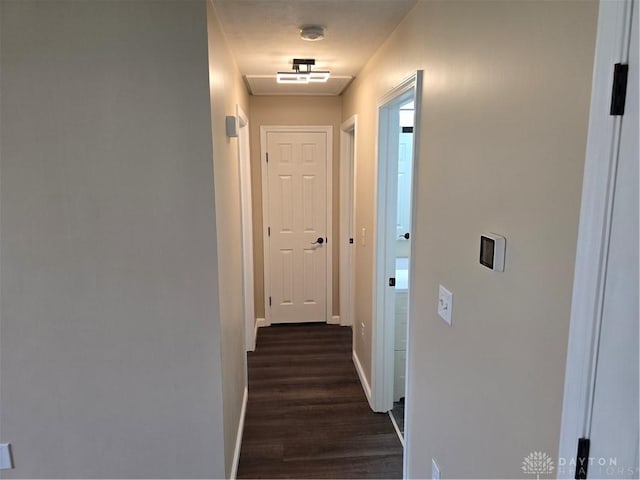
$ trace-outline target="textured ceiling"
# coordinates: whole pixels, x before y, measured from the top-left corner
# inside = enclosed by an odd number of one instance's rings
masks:
[[[416,2],[416,0],[213,0],[216,10],[233,54],[243,75],[274,75],[278,71],[290,71],[292,58],[316,58],[316,70],[328,69],[337,76],[355,76]],[[326,37],[323,41],[310,42],[302,40],[299,36],[300,25],[318,24],[326,27]],[[311,94],[322,87],[318,84],[308,84],[306,90]],[[272,87],[284,94],[288,93],[290,86],[276,85]],[[300,86],[296,86],[295,91],[300,95]]]

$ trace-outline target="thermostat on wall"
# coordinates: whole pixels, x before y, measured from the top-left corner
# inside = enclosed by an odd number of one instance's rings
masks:
[[[492,270],[500,272],[504,272],[504,264],[506,239],[499,235],[492,233],[481,234],[480,255],[480,263],[484,266]]]

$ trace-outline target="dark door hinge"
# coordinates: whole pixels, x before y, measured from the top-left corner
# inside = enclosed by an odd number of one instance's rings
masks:
[[[273,297],[269,296],[269,305],[271,308],[272,304],[272,298]]]
[[[587,438],[579,438],[578,442],[576,458],[575,480],[582,480],[587,479],[587,472],[589,461],[589,456],[590,440]]]
[[[392,277],[390,277],[388,281],[389,286],[391,287],[395,287],[396,285],[396,278]]]
[[[354,239],[353,238],[349,238],[349,244],[353,244],[354,243]]]
[[[628,65],[624,64],[618,63],[614,65],[612,92],[610,111],[610,115],[615,116],[620,116],[624,114],[626,97],[628,70]]]
[[[268,235],[270,238],[270,227],[268,227]]]
[[[268,164],[269,160],[269,156],[268,151],[265,156],[266,157],[266,161]]]

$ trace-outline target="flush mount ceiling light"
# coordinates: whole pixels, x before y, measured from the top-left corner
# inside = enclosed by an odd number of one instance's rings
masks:
[[[311,67],[315,64],[315,59],[294,59],[293,62],[292,72],[277,72],[276,78],[278,83],[287,84],[304,84],[316,82],[327,82],[330,76],[330,71],[312,71]]]
[[[325,28],[321,26],[317,25],[306,25],[301,27],[300,28],[300,36],[303,40],[310,41],[316,41],[323,40],[325,36]]]

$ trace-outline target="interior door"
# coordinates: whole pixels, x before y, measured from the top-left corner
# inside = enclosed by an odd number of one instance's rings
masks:
[[[317,322],[326,321],[327,276],[327,168],[328,140],[326,132],[310,131],[266,131],[267,156],[268,247],[269,275],[270,319],[272,323]]]
[[[411,212],[411,181],[412,163],[413,141],[413,126],[408,127],[401,127],[401,132],[399,136],[398,176],[397,230],[398,238],[410,232]]]
[[[598,352],[590,437],[591,446],[589,456],[592,460],[587,469],[587,478],[638,478],[639,420],[639,357],[638,342],[639,334],[638,275],[639,216],[638,165],[639,152],[638,135],[639,126],[638,113],[638,66],[638,1],[634,6],[629,59],[629,73],[625,112],[623,116],[615,188],[609,252],[607,267],[601,332]]]
[[[414,123],[413,100],[408,103],[400,106],[399,115],[398,163],[397,176],[397,212],[395,265],[396,269],[395,312],[394,361],[394,404],[405,397],[406,383],[406,357],[407,335],[408,305],[408,271],[410,247],[411,217],[411,187],[413,147],[413,129]]]

